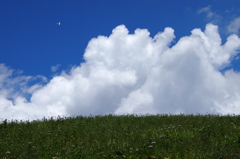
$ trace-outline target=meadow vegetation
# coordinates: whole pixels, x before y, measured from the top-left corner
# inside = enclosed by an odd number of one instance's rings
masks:
[[[180,159],[184,158],[189,159],[201,158],[212,159],[229,159],[240,158],[240,116],[230,115],[226,116],[214,115],[174,115],[161,114],[157,115],[147,115],[143,116],[131,115],[114,116],[116,115],[97,116],[83,117],[85,116],[69,117],[60,117],[31,121],[10,121],[4,120],[0,125],[0,159],[36,159],[40,158],[53,159],[75,159],[102,158],[153,159]]]

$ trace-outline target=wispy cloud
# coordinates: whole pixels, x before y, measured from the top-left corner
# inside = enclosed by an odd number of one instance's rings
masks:
[[[206,13],[206,14],[208,18],[213,18],[215,14],[216,13],[212,12],[211,7],[209,6],[202,8],[197,11],[198,14],[205,13]]]
[[[209,6],[201,8],[197,11],[197,14],[206,14],[207,20],[209,22],[214,23],[212,24],[217,24],[221,21],[222,17],[218,14],[217,13],[212,11],[210,4]]]
[[[0,82],[1,86],[0,93],[0,106],[1,118],[13,119],[33,119],[51,116],[90,115],[95,115],[112,113],[116,114],[129,113],[136,113],[140,114],[149,113],[170,113],[174,114],[179,113],[215,113],[226,114],[231,113],[240,114],[240,74],[232,70],[228,70],[223,73],[219,71],[231,62],[231,58],[239,53],[240,43],[240,38],[236,35],[232,35],[228,37],[225,44],[221,43],[221,38],[218,32],[218,26],[211,24],[207,24],[205,30],[196,29],[192,30],[191,35],[183,37],[174,45],[170,47],[175,36],[173,28],[165,28],[163,32],[159,33],[152,39],[148,30],[144,29],[136,29],[134,33],[130,35],[127,28],[123,25],[117,26],[109,37],[100,36],[91,40],[88,45],[84,56],[85,62],[67,72],[63,72],[59,75],[52,78],[49,82],[44,85],[35,83],[31,86],[25,82],[20,83],[25,80],[28,81],[34,77],[16,76],[12,77],[14,71],[8,68],[4,65],[0,65]],[[30,92],[29,100],[27,100],[22,90]],[[15,86],[20,86],[20,89],[11,89]]]
[[[234,8],[227,9],[224,13],[219,14],[217,13],[212,10],[210,4],[209,6],[201,8],[197,11],[197,14],[205,14],[206,16],[206,21],[215,25],[218,25],[219,27],[220,32],[224,35],[235,34],[239,34],[240,24],[239,10],[238,10]]]
[[[54,66],[51,66],[51,70],[52,72],[56,72],[59,68],[61,65],[62,64],[58,64]]]
[[[236,18],[230,22],[230,23],[227,28],[228,32],[238,34],[239,33],[240,25],[240,17]]]

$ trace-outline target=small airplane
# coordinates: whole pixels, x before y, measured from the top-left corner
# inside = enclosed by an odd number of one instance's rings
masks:
[[[62,24],[59,22],[55,24],[60,25]]]

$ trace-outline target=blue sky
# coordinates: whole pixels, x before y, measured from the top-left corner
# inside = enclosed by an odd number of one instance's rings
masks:
[[[166,27],[172,27],[175,31],[176,40],[190,34],[191,30],[195,28],[204,28],[206,23],[216,20],[213,18],[207,19],[206,13],[198,14],[199,9],[210,6],[211,11],[221,16],[220,28],[224,30],[228,22],[240,14],[239,1],[235,0],[208,0],[194,1],[186,0],[182,1],[174,0],[166,0],[162,1],[154,0],[145,0],[131,1],[105,0],[101,1],[95,0],[85,0],[81,1],[73,0],[69,1],[61,0],[36,0],[32,1],[28,0],[21,1],[15,0],[9,1],[1,1],[0,10],[0,19],[1,23],[0,28],[1,45],[0,50],[1,54],[0,63],[4,63],[14,69],[20,69],[27,75],[43,75],[49,77],[52,73],[50,67],[61,63],[61,69],[68,69],[73,65],[79,65],[83,60],[83,55],[89,40],[100,35],[109,36],[113,28],[124,23],[131,33],[137,28],[148,29],[152,36],[161,31]],[[227,37],[222,30],[223,38]],[[55,25],[60,21],[62,25]],[[225,13],[228,9],[230,13]]]
[[[240,37],[240,0],[201,0],[197,1],[183,0],[94,0],[33,0],[14,0],[8,1],[0,0],[0,37],[1,41],[0,50],[0,113],[0,118],[13,119],[34,119],[49,116],[94,115],[111,113],[115,114],[134,113],[140,114],[149,113],[169,113],[173,114],[184,113],[240,114]],[[62,25],[56,25],[59,21]]]

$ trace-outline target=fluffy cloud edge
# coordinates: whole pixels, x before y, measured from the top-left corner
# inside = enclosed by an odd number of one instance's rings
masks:
[[[205,30],[196,29],[192,30],[191,35],[183,37],[175,44],[170,47],[171,43],[175,37],[173,29],[168,27],[158,34],[151,38],[148,29],[137,29],[131,35],[124,25],[117,26],[109,37],[103,36],[99,36],[90,40],[84,54],[85,63],[72,68],[69,72],[63,72],[59,75],[53,77],[50,81],[46,81],[46,78],[41,76],[34,77],[30,76],[13,76],[13,70],[8,68],[2,64],[0,66],[0,79],[1,89],[0,93],[1,103],[0,107],[3,118],[15,118],[19,119],[23,118],[32,119],[41,118],[45,116],[57,116],[86,115],[134,113],[171,113],[175,114],[180,113],[240,113],[240,102],[239,97],[240,91],[240,77],[239,73],[232,70],[228,70],[223,73],[219,72],[221,68],[225,67],[231,62],[231,58],[239,53],[240,43],[240,38],[236,35],[230,35],[227,39],[226,43],[222,44],[217,25],[207,24]],[[27,82],[38,79],[46,83],[35,83],[29,86]],[[30,94],[29,100],[23,95]],[[21,87],[16,88],[16,85]]]

